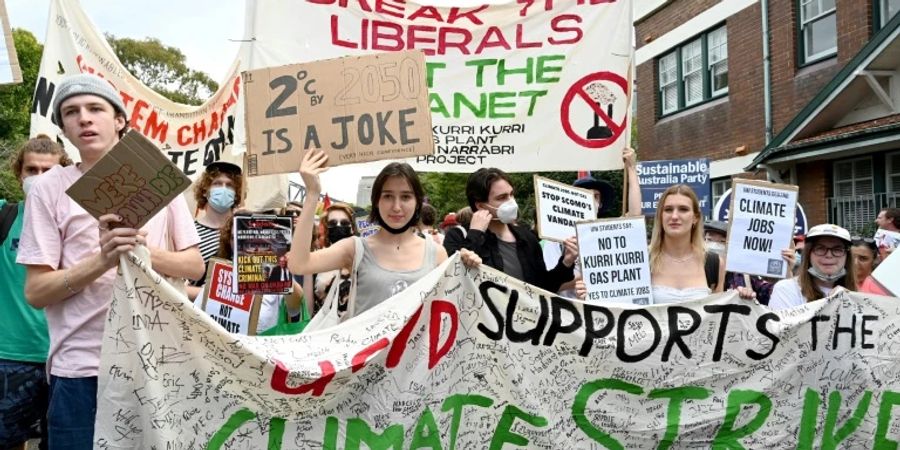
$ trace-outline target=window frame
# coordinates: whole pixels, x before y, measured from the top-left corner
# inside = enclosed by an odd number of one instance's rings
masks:
[[[795,0],[796,8],[797,44],[798,66],[801,67],[834,57],[836,57],[838,49],[838,33],[836,19],[837,1],[835,0],[835,6],[831,9],[824,12],[820,10],[818,14],[812,18],[804,18],[805,4],[814,3],[818,3],[821,9],[821,2],[826,0]],[[819,21],[824,20],[833,15],[835,18],[834,47],[815,54],[807,55],[807,49],[806,26]]]
[[[832,165],[832,187],[833,197],[846,197],[838,195],[838,183],[850,181],[852,184],[852,194],[848,197],[857,197],[875,194],[875,181],[874,162],[872,156],[865,156],[834,161]],[[838,180],[838,173],[837,166],[840,164],[851,164],[851,178],[848,180]],[[870,172],[869,177],[857,177],[855,173],[855,164],[862,161],[868,163]],[[856,183],[862,180],[869,180],[872,187],[872,192],[860,194],[856,192]]]
[[[873,31],[876,32],[882,29],[893,17],[886,14],[886,7],[891,0],[873,0]],[[900,13],[900,8],[895,14]]]
[[[728,41],[727,24],[723,22],[696,35],[656,58],[656,85],[658,118],[662,118],[728,95],[728,86],[714,91],[712,77],[714,67],[720,67],[724,64],[726,74],[728,70]],[[688,102],[687,96],[684,53],[688,47],[699,42],[700,46],[700,59],[695,70],[687,76],[699,74],[702,86],[700,99]],[[724,29],[724,57],[717,61],[710,63],[710,49],[708,41],[710,35]],[[675,79],[664,85],[663,82],[663,61],[673,57],[675,72]],[[674,108],[664,110],[665,102],[665,96],[664,89],[674,86],[676,90],[676,104]]]
[[[900,160],[900,151],[886,153],[885,156],[886,163],[885,164],[885,179],[884,190],[888,195],[896,193],[896,194],[900,194],[900,182],[897,183],[897,187],[892,185],[892,176],[900,176],[900,164],[895,168],[893,164],[893,158]],[[891,188],[896,187],[896,190]]]

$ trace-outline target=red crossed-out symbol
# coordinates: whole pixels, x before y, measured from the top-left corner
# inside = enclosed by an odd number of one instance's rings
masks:
[[[586,91],[587,86],[596,81],[605,81],[615,84],[627,95],[628,91],[627,81],[620,75],[610,72],[598,72],[587,75],[576,82],[569,88],[561,103],[561,124],[567,136],[582,147],[597,149],[609,146],[622,135],[625,127],[625,118],[627,114],[623,115],[622,121],[618,123],[604,111]],[[611,137],[600,139],[589,139],[574,130],[572,126],[571,109],[576,97],[584,100],[598,118],[602,120],[612,133]]]

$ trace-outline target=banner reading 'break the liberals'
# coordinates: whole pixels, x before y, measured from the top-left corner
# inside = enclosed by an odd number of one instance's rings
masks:
[[[105,331],[100,371],[95,448],[471,449],[550,448],[726,448],[731,449],[896,448],[900,433],[900,301],[840,292],[828,300],[777,313],[726,294],[688,303],[641,308],[593,305],[556,297],[490,269],[466,271],[456,256],[392,299],[340,325],[290,337],[251,337],[228,334],[211,319],[199,313],[139,260],[123,261]]]
[[[420,50],[426,54],[427,82],[436,153],[409,159],[419,171],[469,172],[492,165],[508,171],[536,171],[622,168],[621,148],[628,143],[631,89],[632,35],[632,0],[542,1],[504,1],[463,6],[458,1],[451,7],[428,6],[436,1],[415,2],[398,0],[360,1],[310,0],[269,0],[253,2],[251,67],[257,68],[369,53]],[[395,71],[371,72],[356,80],[348,75],[345,83],[356,83],[374,93],[396,91]]]

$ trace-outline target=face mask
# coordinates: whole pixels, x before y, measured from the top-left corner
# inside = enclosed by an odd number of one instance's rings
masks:
[[[28,176],[24,178],[23,177],[22,183],[23,181],[23,190],[25,194],[26,198],[27,197],[37,177],[33,175],[32,176]]]
[[[795,251],[795,262],[794,266],[795,268],[800,266],[802,261],[802,252],[797,251],[796,253]]]
[[[724,255],[725,251],[725,244],[723,243],[712,241],[706,241],[706,249],[719,255]]]
[[[327,229],[329,243],[333,244],[345,238],[352,236],[352,229],[350,225],[343,226],[337,225],[339,226],[329,227]]]
[[[496,208],[496,215],[497,219],[501,222],[505,224],[509,224],[513,223],[517,219],[518,213],[518,206],[515,199],[510,199],[505,202]]]
[[[401,234],[407,231],[409,228],[418,223],[420,211],[417,207],[417,209],[410,221],[403,226],[399,228],[394,228],[388,225],[381,217],[380,210],[375,214],[378,223],[381,228],[387,231],[392,234]]]
[[[820,271],[813,266],[809,266],[808,273],[812,276],[822,281],[831,283],[836,281],[846,275],[846,269],[842,268],[836,273],[832,275],[828,275]]]
[[[230,210],[234,204],[235,196],[235,192],[231,188],[225,187],[215,187],[210,190],[208,201],[209,205],[218,213],[224,213]]]

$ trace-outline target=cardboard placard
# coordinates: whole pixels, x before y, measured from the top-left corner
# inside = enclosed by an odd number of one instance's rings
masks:
[[[704,158],[685,160],[674,160],[640,161],[636,166],[642,198],[642,214],[653,216],[656,212],[658,201],[665,190],[674,185],[685,184],[693,189],[699,200],[701,211],[704,216],[709,215],[712,205],[710,169],[709,159]]]
[[[259,298],[251,294],[236,294],[233,289],[233,269],[230,261],[218,258],[210,258],[207,274],[202,297],[201,309],[217,322],[228,332],[247,335],[255,335],[261,302]]]
[[[777,278],[785,278],[789,269],[781,254],[783,249],[790,247],[794,231],[796,205],[798,196],[798,186],[771,183],[753,180],[735,179],[733,183],[728,235],[726,250],[726,271]]]
[[[13,37],[9,23],[9,19],[4,1],[0,0],[0,25],[2,25],[2,41],[0,44],[3,47],[0,51],[0,84],[17,84],[23,82],[20,65],[18,60]]]
[[[538,235],[543,239],[563,242],[575,233],[574,227],[577,222],[592,220],[598,216],[593,200],[593,191],[575,187],[546,178],[534,175],[534,188],[538,218],[537,223]]]
[[[397,159],[433,154],[434,148],[427,88],[424,55],[417,50],[333,59],[244,72],[247,138],[248,172],[250,176],[294,172],[298,169],[302,154],[307,150],[322,149],[329,155],[329,166],[388,159]]]
[[[611,302],[644,305],[653,304],[651,285],[651,273],[649,263],[649,252],[646,240],[645,219],[640,217],[605,219],[577,223],[576,227],[582,276],[587,289],[586,302]]]
[[[75,202],[95,218],[112,213],[120,215],[122,219],[116,226],[139,229],[191,185],[191,180],[182,172],[152,143],[139,132],[131,129],[114,147],[72,185],[66,192]]]

